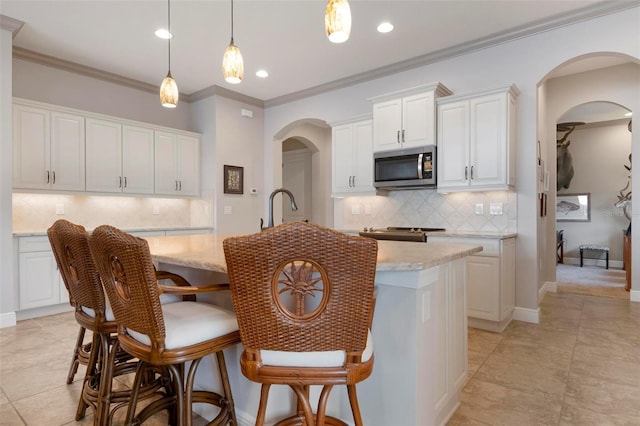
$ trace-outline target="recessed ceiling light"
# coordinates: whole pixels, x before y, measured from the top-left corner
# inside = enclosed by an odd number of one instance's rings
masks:
[[[391,32],[394,28],[394,27],[391,23],[387,22],[383,22],[379,24],[377,28],[377,31],[381,33],[387,33]]]
[[[155,31],[155,35],[159,38],[164,39],[168,39],[172,38],[172,35],[168,30],[164,29],[159,29]]]
[[[269,76],[269,74],[266,70],[262,69],[261,69],[256,72],[256,76],[260,78],[265,78]]]

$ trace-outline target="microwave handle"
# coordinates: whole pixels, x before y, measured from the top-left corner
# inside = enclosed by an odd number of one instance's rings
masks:
[[[423,178],[423,153],[420,153],[418,156],[418,165],[417,163],[418,178],[421,179]]]

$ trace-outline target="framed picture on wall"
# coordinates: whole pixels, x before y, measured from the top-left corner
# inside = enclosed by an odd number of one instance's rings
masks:
[[[581,193],[577,194],[557,194],[556,201],[556,221],[575,222],[590,222],[590,193]]]
[[[243,194],[243,167],[237,166],[224,165],[224,174],[223,178],[224,186],[224,194]]]

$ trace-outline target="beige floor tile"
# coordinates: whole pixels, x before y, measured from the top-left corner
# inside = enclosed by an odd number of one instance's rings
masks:
[[[457,412],[456,411],[446,424],[448,426],[488,426],[492,423],[487,423],[467,417]]]
[[[478,380],[474,380],[464,388],[461,396],[462,402],[455,415],[482,423],[499,426],[528,425],[556,425],[560,416],[561,406],[560,401],[504,387],[499,385]]]
[[[1,405],[5,404],[9,402],[9,400],[3,390],[0,387],[0,405]]]
[[[487,356],[491,353],[504,337],[504,335],[500,333],[495,333],[483,330],[472,328],[468,328],[468,350]]]
[[[68,372],[68,366],[65,359],[63,363],[58,360],[53,360],[47,363],[37,366],[25,368],[17,369],[9,373],[2,372],[2,388],[10,401],[17,401],[27,397],[53,389],[68,386],[74,386],[83,382],[77,380],[71,385],[66,385],[66,379]]]
[[[11,404],[7,403],[2,403],[4,404],[0,404],[0,426],[24,426],[25,424],[20,417]]]
[[[606,415],[599,412],[580,407],[572,406],[574,405],[564,404],[562,408],[560,419],[559,426],[630,426],[639,424],[640,420],[636,417],[629,416],[622,413],[611,415]]]
[[[505,331],[505,336],[503,343],[517,343],[534,347],[552,347],[559,351],[572,351],[576,343],[577,339],[578,331],[564,329],[544,327],[537,324],[526,323],[522,322],[514,322],[514,325]]]
[[[570,374],[571,376],[586,377],[605,380],[614,383],[636,387],[640,384],[640,363],[625,361],[613,356],[604,356],[596,355],[582,351],[576,351],[573,357]]]
[[[19,400],[13,403],[16,410],[25,421],[27,426],[46,425],[56,426],[64,424],[74,420],[81,389],[80,385],[74,384],[70,385],[63,385]]]
[[[619,384],[606,380],[588,377],[581,377],[572,375],[569,378],[564,402],[573,406],[592,410],[604,415],[616,415],[622,413],[640,419],[640,393],[639,386],[631,386]]]

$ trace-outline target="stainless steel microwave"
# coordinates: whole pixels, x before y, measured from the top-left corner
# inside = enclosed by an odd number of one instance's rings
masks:
[[[387,190],[398,189],[436,188],[436,145],[427,145],[421,147],[374,153],[374,187]]]

